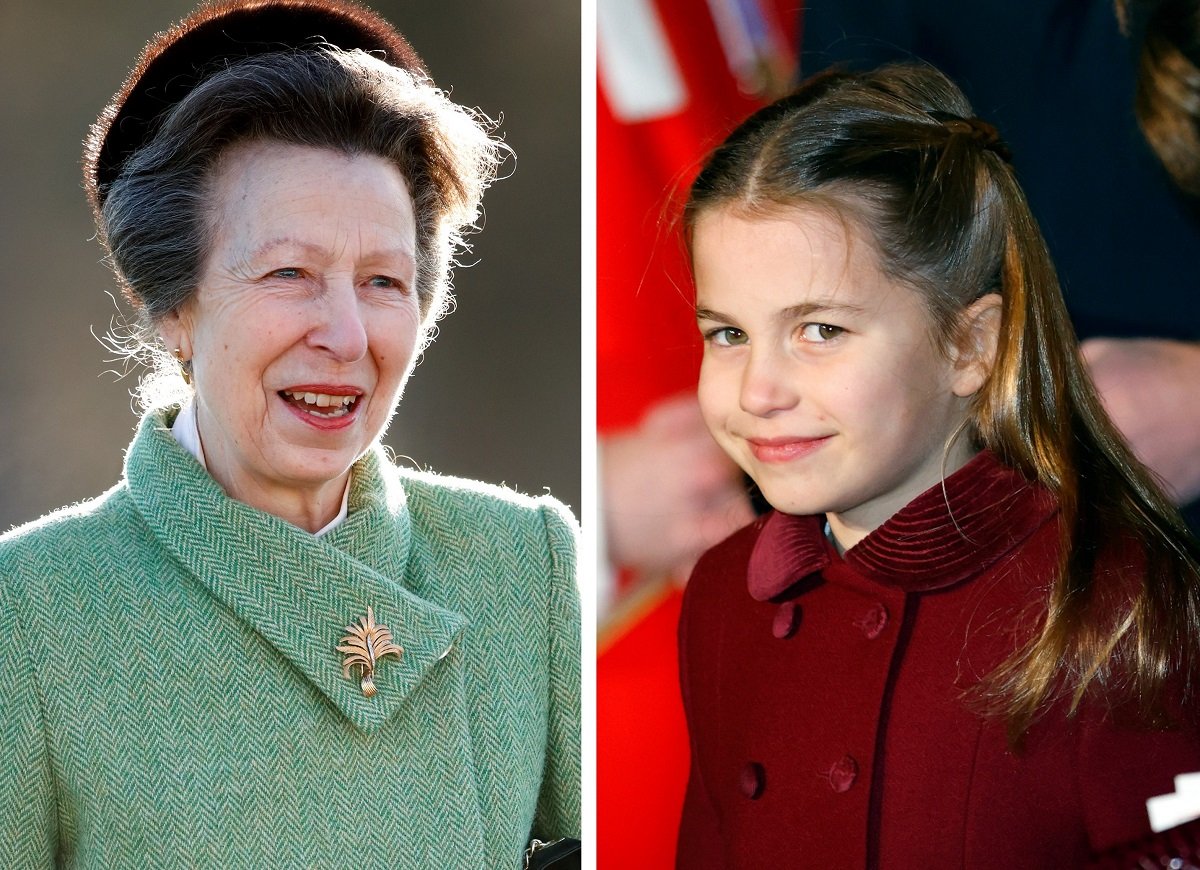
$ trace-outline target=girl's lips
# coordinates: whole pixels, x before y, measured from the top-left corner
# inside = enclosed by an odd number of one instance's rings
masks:
[[[807,456],[814,452],[827,443],[832,436],[825,436],[814,438],[796,438],[786,437],[765,439],[753,438],[746,439],[753,454],[758,461],[768,463],[783,463]]]

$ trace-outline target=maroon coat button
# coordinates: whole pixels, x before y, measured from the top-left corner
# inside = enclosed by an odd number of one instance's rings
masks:
[[[747,762],[742,769],[740,780],[741,790],[746,797],[752,800],[759,798],[765,789],[765,768],[758,762]]]
[[[800,623],[802,609],[793,602],[789,601],[780,605],[774,617],[772,629],[774,637],[778,639],[787,639],[794,635]]]
[[[883,604],[877,603],[858,619],[855,621],[855,625],[861,629],[863,633],[868,639],[873,640],[879,637],[886,627],[889,616],[887,609]]]
[[[858,766],[856,760],[851,755],[846,755],[833,765],[826,774],[831,788],[836,793],[844,793],[852,787],[858,775]]]

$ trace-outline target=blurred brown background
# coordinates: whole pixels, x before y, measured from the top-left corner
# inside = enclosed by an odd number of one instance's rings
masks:
[[[554,0],[379,0],[372,5],[406,33],[438,82],[458,102],[504,118],[501,131],[518,156],[514,176],[497,184],[485,197],[486,229],[473,237],[475,267],[455,271],[457,309],[441,322],[440,333],[411,381],[387,439],[397,453],[440,472],[504,483],[534,495],[546,488],[578,510],[580,502],[580,253],[580,15],[578,5]],[[92,336],[106,333],[115,315],[115,283],[102,261],[80,180],[80,146],[89,124],[119,85],[147,39],[191,11],[186,0],[122,0],[113,4],[78,0],[0,0],[0,371],[10,396],[0,417],[0,530],[108,488],[120,475],[122,453],[136,422],[130,392],[137,381],[109,373],[124,366]]]

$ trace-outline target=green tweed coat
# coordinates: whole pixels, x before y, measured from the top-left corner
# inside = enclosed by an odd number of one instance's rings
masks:
[[[580,807],[579,726],[579,609],[574,574],[574,523],[559,504],[478,484],[397,470],[375,449],[353,468],[349,519],[321,539],[230,499],[175,441],[160,414],[145,417],[127,455],[124,480],[97,500],[52,515],[0,537],[0,865],[10,868],[518,868],[527,839],[578,835]],[[404,652],[379,661],[373,698],[343,674],[340,640],[370,606]]]

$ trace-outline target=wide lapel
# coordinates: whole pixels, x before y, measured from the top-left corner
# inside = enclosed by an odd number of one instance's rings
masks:
[[[360,729],[372,733],[394,714],[423,679],[441,662],[466,626],[466,617],[415,596],[403,585],[409,545],[408,518],[402,491],[387,492],[375,452],[355,465],[350,519],[327,539],[317,538],[279,519],[228,498],[206,471],[177,444],[160,415],[147,415],[126,457],[126,476],[136,505],[157,538],[214,596],[263,637]],[[356,677],[343,676],[342,654],[336,651],[347,626],[365,616],[369,605],[377,622],[387,625],[403,655],[381,659],[375,675],[376,695],[366,698]],[[381,573],[334,544],[353,540],[357,546],[375,550],[371,562],[389,567]]]

